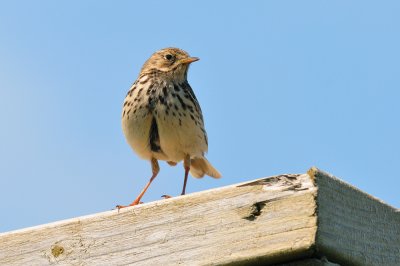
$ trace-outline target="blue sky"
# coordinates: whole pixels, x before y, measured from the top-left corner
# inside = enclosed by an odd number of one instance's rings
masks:
[[[1,213],[0,232],[108,210],[119,204],[131,203],[151,176],[150,164],[138,158],[126,143],[121,130],[120,117],[124,97],[146,59],[156,50],[171,46],[181,48],[202,59],[191,66],[188,79],[201,104],[209,139],[209,159],[223,175],[222,179],[188,179],[188,193],[283,173],[304,173],[313,165],[335,175],[394,206],[399,208],[400,124],[400,67],[400,5],[397,1],[199,1],[159,1],[3,1],[0,6],[0,206]],[[183,180],[182,164],[173,168],[161,162],[161,172],[143,199],[147,202],[160,199],[162,194],[179,195]]]

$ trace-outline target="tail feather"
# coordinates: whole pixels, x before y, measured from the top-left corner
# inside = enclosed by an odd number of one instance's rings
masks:
[[[205,175],[207,175],[214,178],[218,178],[222,177],[218,170],[215,169],[211,164],[205,157],[200,157],[202,158],[195,158],[191,159],[191,161],[190,172],[193,177],[200,178],[204,176]]]

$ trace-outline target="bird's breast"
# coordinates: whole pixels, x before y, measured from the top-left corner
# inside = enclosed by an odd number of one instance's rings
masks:
[[[192,90],[189,91],[187,82],[182,84],[174,83],[163,81],[154,81],[144,79],[136,81],[136,87],[132,87],[127,96],[124,104],[123,117],[123,125],[124,133],[131,147],[140,155],[140,153],[152,156],[165,158],[171,161],[181,161],[186,153],[194,156],[201,155],[207,151],[207,139],[200,107]]]

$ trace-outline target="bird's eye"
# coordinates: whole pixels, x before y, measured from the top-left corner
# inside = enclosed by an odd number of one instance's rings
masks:
[[[167,54],[166,56],[165,54],[165,59],[169,60],[173,59],[173,56],[171,54]]]

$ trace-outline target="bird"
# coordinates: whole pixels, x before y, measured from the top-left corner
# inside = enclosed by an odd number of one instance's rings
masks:
[[[129,206],[140,204],[143,196],[160,171],[158,160],[165,161],[173,167],[183,160],[184,174],[183,186],[181,195],[185,195],[189,171],[194,178],[200,178],[205,175],[215,178],[221,178],[220,172],[214,168],[205,156],[208,150],[208,140],[201,109],[198,101],[187,79],[188,70],[191,63],[198,61],[199,57],[192,57],[182,49],[170,47],[159,50],[152,54],[142,67],[139,76],[130,88],[124,100],[122,114],[122,129],[127,142],[135,153],[141,158],[150,162],[152,171],[152,176],[141,192]],[[117,205],[118,209],[127,206]]]

